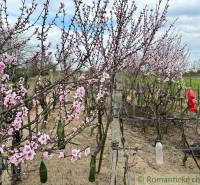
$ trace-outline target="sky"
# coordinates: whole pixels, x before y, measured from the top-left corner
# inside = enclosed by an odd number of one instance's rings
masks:
[[[176,31],[182,35],[182,40],[184,44],[186,44],[190,54],[189,59],[190,63],[196,61],[200,59],[200,0],[170,0],[170,5],[169,10],[167,16],[168,22],[172,22],[176,19],[178,19],[175,25],[176,29]],[[20,4],[21,0],[7,0],[8,7],[9,13],[9,20],[12,24],[16,20],[19,10],[18,11]],[[159,1],[157,0],[135,0],[137,6],[139,10],[143,8],[146,4],[150,7],[155,7],[155,4]],[[63,3],[64,1],[66,11],[68,16],[72,15],[73,13],[73,4],[72,0],[62,0]],[[54,15],[59,6],[59,2],[61,2],[61,0],[51,0],[50,13],[50,15]],[[51,32],[50,31],[49,39],[55,43],[56,38],[60,38],[57,34],[56,27],[55,30]],[[93,1],[89,0],[82,0],[86,3],[90,4]],[[35,1],[39,3],[37,4],[42,4],[43,0],[37,0]],[[31,0],[27,0],[28,5],[30,5]],[[40,8],[41,7],[43,6],[39,6],[38,13]],[[1,3],[3,1],[1,0],[0,0]]]
[[[189,50],[189,61],[193,63],[194,62],[200,59],[200,0],[170,0],[169,5],[170,5],[167,16],[169,23],[172,22],[177,19],[176,23],[175,24],[176,31],[182,35],[182,42],[187,45],[187,47]],[[158,1],[156,0],[136,0],[136,5],[137,3],[139,8],[144,6],[146,4],[149,6],[153,6],[153,8]]]
[[[190,53],[190,60],[195,61],[200,59],[200,0],[172,0],[170,4],[171,6],[169,9],[169,13],[168,15],[169,19],[179,18],[176,24],[177,31],[181,33],[184,43],[186,43],[189,49]]]

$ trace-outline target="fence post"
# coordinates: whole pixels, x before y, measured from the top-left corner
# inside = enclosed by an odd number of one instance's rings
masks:
[[[49,73],[50,73],[50,82],[53,83],[54,77],[53,78],[54,74],[52,68]]]
[[[116,185],[117,183],[117,170],[118,154],[118,150],[120,142],[120,133],[119,118],[119,114],[120,108],[122,105],[122,95],[120,91],[116,89],[114,89],[113,96],[114,103],[113,112],[113,121],[111,122],[112,134],[112,150],[111,173],[110,185]]]
[[[129,166],[128,157],[129,157],[126,151],[124,152],[125,164],[125,170],[124,174],[125,182],[126,185],[131,185],[131,178],[129,170]]]

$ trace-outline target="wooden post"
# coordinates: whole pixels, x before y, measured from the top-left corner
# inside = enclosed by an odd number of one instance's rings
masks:
[[[133,88],[132,93],[132,97],[130,98],[132,98],[131,102],[132,108],[132,115],[135,116],[136,116],[136,110],[137,100],[136,96],[136,92]]]
[[[122,103],[122,91],[115,89],[113,93],[114,106],[113,115],[113,120],[111,124],[112,132],[112,153],[111,170],[111,174],[110,185],[117,185],[117,167],[118,157],[123,158],[124,158],[125,163],[124,174],[124,184],[126,185],[130,185],[131,183],[131,179],[128,162],[128,152],[126,151],[122,142],[123,135],[121,130],[120,129],[120,115],[123,104]],[[122,149],[123,147],[123,156],[120,156],[119,153],[119,149]]]
[[[125,184],[127,185],[131,185],[131,177],[129,171],[128,155],[128,154],[125,150],[124,154],[125,162],[125,170],[124,174]]]
[[[111,124],[112,132],[112,158],[111,165],[112,163],[111,170],[111,174],[110,185],[116,185],[117,183],[117,169],[118,153],[118,149],[120,142],[120,134],[119,117],[119,112],[122,105],[122,95],[120,91],[116,89],[114,89],[113,96],[114,103],[113,116],[113,120]]]
[[[50,82],[53,83],[53,79],[55,79],[53,77],[54,73],[53,75],[53,70],[51,68],[50,73]]]

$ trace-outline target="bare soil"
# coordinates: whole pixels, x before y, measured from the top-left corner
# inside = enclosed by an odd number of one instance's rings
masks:
[[[164,174],[196,174],[200,172],[190,155],[184,167],[182,164],[183,152],[179,151],[173,152],[172,147],[181,148],[181,133],[177,126],[178,125],[169,125],[168,133],[164,135],[162,142],[164,149],[164,164],[160,166],[157,165],[155,161],[155,150],[154,146],[155,136],[155,127],[148,123],[145,123],[146,131],[143,130],[141,124],[135,123],[129,120],[124,122],[126,146],[133,148],[137,147],[142,149],[137,152],[129,149],[129,165],[131,173],[132,183],[134,185],[134,174],[141,174],[155,173]],[[47,185],[88,185],[92,184],[99,185],[105,185],[109,184],[111,168],[111,130],[109,130],[105,148],[103,162],[101,172],[97,176],[96,182],[92,183],[88,181],[89,172],[90,156],[86,157],[84,156],[79,160],[75,162],[71,162],[70,158],[66,158],[62,160],[58,159],[58,155],[54,155],[51,160],[45,160],[45,163],[48,169],[48,180]],[[22,180],[18,185],[40,185],[39,172],[39,165],[42,155],[38,154],[33,161],[28,162],[22,166],[23,170]],[[95,133],[90,137],[91,127],[88,127],[77,137],[72,141],[74,142],[81,145],[80,146],[68,145],[65,150],[66,154],[71,154],[71,148],[81,148],[88,145],[94,148],[96,143],[95,138]],[[186,130],[187,137],[190,144],[199,142],[200,138],[195,129],[197,127],[191,123],[187,123]],[[124,165],[124,160],[122,151],[119,151],[117,185],[123,185]],[[52,113],[47,126],[47,131],[52,129],[56,122],[57,113]],[[4,184],[10,184],[8,174],[4,173],[3,180]],[[67,129],[71,129],[76,125],[80,123],[75,121],[74,125],[69,126]],[[199,164],[200,160],[198,160]]]

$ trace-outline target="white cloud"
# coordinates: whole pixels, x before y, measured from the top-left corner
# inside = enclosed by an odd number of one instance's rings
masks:
[[[190,59],[192,60],[200,58],[200,23],[199,25],[200,19],[200,0],[170,0],[170,6],[169,10],[168,15],[169,22],[177,18],[179,18],[176,24],[176,28],[178,32],[182,34],[184,43],[188,45],[191,55]],[[52,0],[50,4],[49,10],[50,16],[53,16],[58,9],[61,1],[65,4],[65,8],[66,10],[67,16],[73,15],[74,7],[73,0]],[[21,0],[7,0],[9,14],[10,14],[9,20],[12,25],[16,20],[17,15],[19,15],[19,8],[21,4]],[[155,4],[158,3],[158,0],[136,0],[136,5],[140,11],[146,4],[151,8],[155,8]],[[51,32],[50,30],[49,40],[53,43],[57,42],[59,37],[59,32],[57,28],[53,28]],[[41,11],[43,3],[46,1],[44,0],[36,0],[36,3],[38,3],[38,8],[37,13],[33,15],[32,20],[34,20],[35,16]],[[84,3],[91,4],[93,0],[83,0]],[[28,6],[32,5],[31,4],[31,0],[27,0]],[[166,0],[163,0],[163,6]],[[129,0],[130,3],[133,0]],[[114,1],[110,0],[112,2]]]

